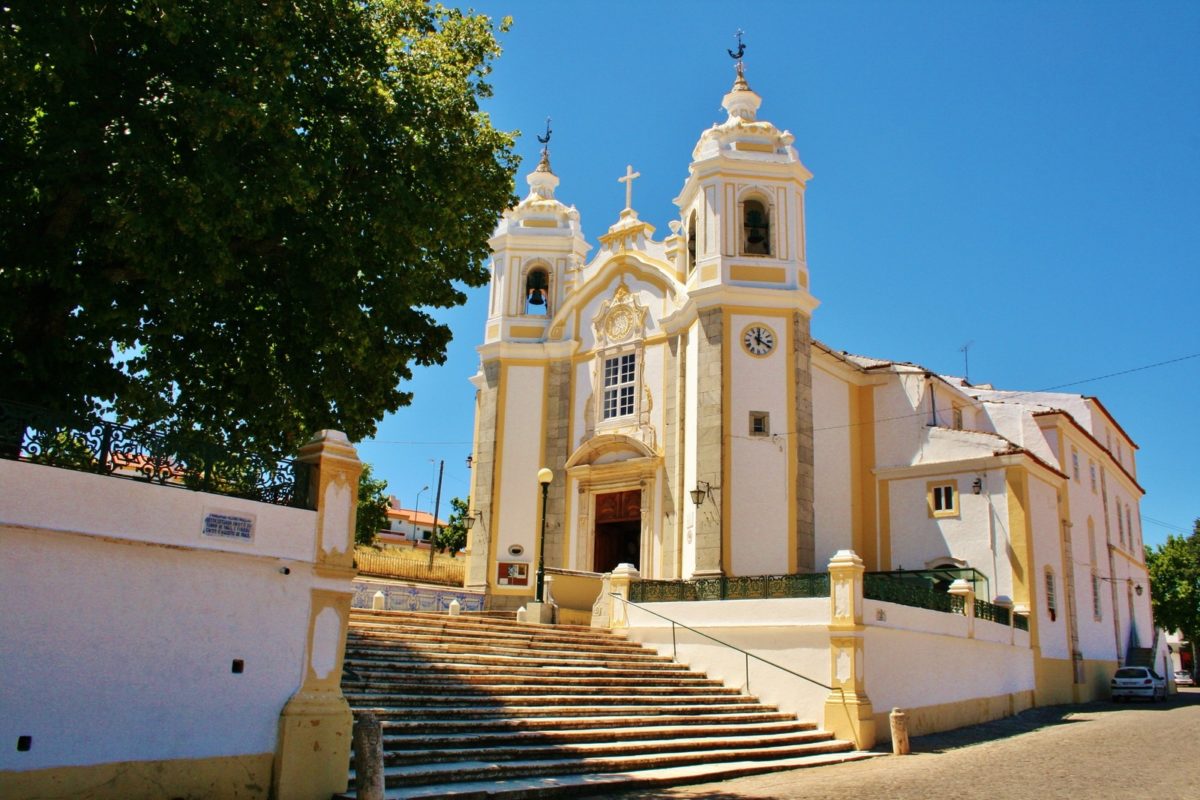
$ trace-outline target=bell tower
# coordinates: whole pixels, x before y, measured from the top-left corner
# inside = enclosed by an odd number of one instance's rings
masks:
[[[530,193],[515,206],[505,211],[489,243],[494,253],[485,343],[505,341],[525,342],[540,341],[545,338],[550,321],[575,286],[589,246],[583,238],[578,210],[554,198],[559,179],[551,169],[548,144],[551,133],[548,119],[546,134],[537,138],[543,145],[538,166],[526,178]]]
[[[750,88],[742,58],[746,50],[739,33],[737,51],[727,51],[735,61],[735,81],[721,102],[728,118],[704,131],[695,147],[683,188],[675,201],[680,211],[679,235],[686,245],[675,250],[675,267],[685,284],[696,318],[686,332],[685,439],[696,442],[685,463],[684,482],[702,500],[685,512],[683,572],[687,575],[747,575],[814,570],[813,458],[810,318],[818,303],[809,290],[804,207],[807,181],[812,177],[793,147],[794,136],[757,116],[763,99]]]

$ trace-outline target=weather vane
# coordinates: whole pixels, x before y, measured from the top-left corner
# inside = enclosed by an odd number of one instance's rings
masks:
[[[544,156],[548,154],[548,144],[552,135],[552,131],[550,125],[552,119],[548,116],[546,119],[546,129],[545,136],[537,135],[536,137],[539,143],[543,144],[543,148],[542,152]]]
[[[729,56],[735,60],[736,64],[735,68],[738,78],[738,85],[744,83],[744,64],[742,60],[746,49],[746,46],[742,39],[743,35],[743,31],[739,28],[735,34],[738,42],[738,47],[736,51],[726,49]]]

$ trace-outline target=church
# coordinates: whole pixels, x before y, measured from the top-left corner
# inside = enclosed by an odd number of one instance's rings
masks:
[[[528,178],[529,194],[503,215],[490,242],[494,253],[486,327],[479,347],[467,587],[485,591],[491,608],[515,608],[532,599],[539,556],[548,568],[596,574],[630,563],[644,580],[677,580],[822,572],[837,551],[852,550],[869,571],[943,570],[946,578],[969,577],[979,598],[1008,604],[1028,618],[1039,661],[1039,686],[1100,685],[1133,646],[1149,647],[1153,629],[1141,535],[1135,443],[1097,398],[1063,393],[1003,391],[901,362],[849,354],[812,338],[809,325],[817,308],[806,255],[805,204],[810,173],[799,158],[792,134],[759,117],[760,102],[738,60],[735,83],[722,100],[728,118],[700,133],[678,198],[679,217],[660,241],[632,207],[626,170],[626,206],[591,256],[577,210],[559,200],[548,149]],[[537,477],[542,467],[552,475],[544,493]]]

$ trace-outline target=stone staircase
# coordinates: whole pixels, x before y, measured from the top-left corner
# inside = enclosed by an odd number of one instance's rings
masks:
[[[755,773],[857,759],[869,756],[826,732],[611,633],[584,627],[527,624],[501,618],[354,610],[351,617],[342,689],[354,712],[372,711],[383,723],[387,798],[484,797],[512,798],[611,793],[632,788],[714,780]]]

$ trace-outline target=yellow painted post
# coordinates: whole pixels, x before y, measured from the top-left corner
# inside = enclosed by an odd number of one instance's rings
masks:
[[[825,703],[825,726],[839,738],[855,742],[857,749],[869,749],[876,741],[873,707],[866,692],[863,611],[863,577],[865,569],[862,560],[852,550],[840,550],[829,563],[831,602],[830,639],[831,681],[832,690]]]
[[[317,536],[302,685],[281,710],[272,784],[272,797],[282,800],[324,800],[347,789],[353,718],[340,687],[354,576],[353,553],[358,481],[362,466],[352,445],[340,431],[321,431],[301,449],[298,461],[313,465],[309,495],[316,498]]]

